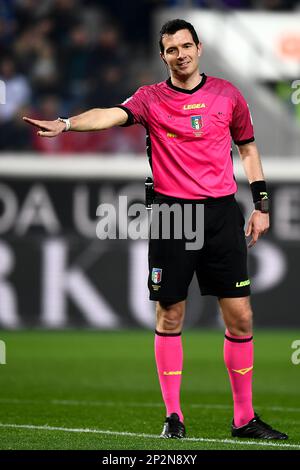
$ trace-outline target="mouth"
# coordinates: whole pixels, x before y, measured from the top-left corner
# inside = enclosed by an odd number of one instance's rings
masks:
[[[181,62],[183,63],[179,63],[178,66],[181,68],[185,68],[191,63],[189,62]]]

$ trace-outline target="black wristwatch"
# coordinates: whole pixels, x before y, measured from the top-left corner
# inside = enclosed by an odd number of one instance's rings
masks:
[[[270,207],[270,200],[267,198],[265,198],[260,200],[256,202],[255,203],[255,209],[260,211],[263,213],[269,213]]]

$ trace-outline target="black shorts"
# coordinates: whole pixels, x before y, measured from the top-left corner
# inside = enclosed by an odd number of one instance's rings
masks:
[[[175,303],[186,299],[190,283],[195,272],[197,276],[200,289],[202,295],[211,295],[219,297],[244,297],[250,295],[250,284],[247,267],[247,249],[244,229],[245,219],[233,195],[196,201],[183,200],[157,194],[154,203],[159,205],[164,204],[172,205],[176,203],[181,205],[191,203],[193,217],[195,217],[196,205],[203,204],[204,210],[204,243],[201,249],[187,251],[186,246],[187,239],[183,236],[180,240],[174,237],[174,220],[171,219],[171,239],[164,239],[160,230],[158,239],[153,239],[153,235],[149,237],[149,269],[148,286],[150,294],[150,300]],[[151,234],[153,232],[153,217]],[[195,229],[195,223],[193,219],[193,226]],[[160,217],[160,225],[162,221]]]

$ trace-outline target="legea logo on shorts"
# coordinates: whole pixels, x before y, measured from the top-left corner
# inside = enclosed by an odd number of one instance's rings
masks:
[[[236,286],[237,288],[246,286],[250,285],[250,281],[248,278],[247,280],[238,282],[236,282]]]

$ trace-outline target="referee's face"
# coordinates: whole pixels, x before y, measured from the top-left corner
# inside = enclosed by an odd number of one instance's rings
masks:
[[[164,53],[160,53],[162,58],[169,68],[171,74],[183,79],[187,78],[198,72],[199,66],[199,57],[200,57],[202,48],[201,43],[197,46],[194,41],[189,29],[182,29],[172,35],[166,34],[162,36],[162,41],[164,48]]]

